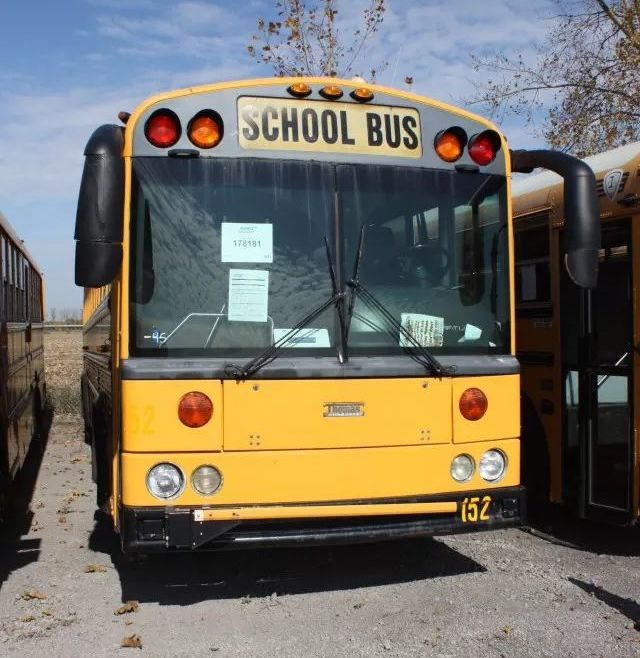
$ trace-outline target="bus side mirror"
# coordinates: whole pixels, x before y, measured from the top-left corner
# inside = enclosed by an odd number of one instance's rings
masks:
[[[120,268],[122,257],[124,197],[124,163],[123,156],[124,136],[122,127],[114,125],[103,125],[92,134],[85,149],[85,161],[80,188],[74,237],[76,241],[75,276],[76,285],[86,287],[100,287],[112,283]]]
[[[585,288],[596,288],[598,273],[598,251],[600,247],[600,219],[595,177],[590,167],[579,159],[562,152],[549,150],[511,151],[512,172],[530,173],[534,168],[543,167],[560,175],[564,180],[564,217],[566,236],[565,266],[570,278],[579,286]]]

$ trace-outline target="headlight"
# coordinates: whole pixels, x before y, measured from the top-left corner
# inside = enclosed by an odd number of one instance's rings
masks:
[[[205,495],[210,495],[216,492],[219,488],[222,481],[222,477],[220,473],[215,467],[207,465],[203,465],[194,470],[191,477],[191,483],[194,489],[199,493]]]
[[[151,468],[147,475],[146,481],[148,489],[153,496],[160,499],[170,499],[176,497],[182,490],[184,486],[184,478],[181,472],[175,465],[168,463],[161,463]]]
[[[474,472],[474,464],[473,459],[468,455],[462,454],[455,457],[452,462],[450,472],[453,479],[459,482],[463,482],[469,480],[472,476]]]
[[[501,451],[493,449],[485,452],[482,456],[479,463],[479,472],[482,478],[489,482],[494,482],[499,480],[503,477],[506,467],[506,462],[505,457]]]

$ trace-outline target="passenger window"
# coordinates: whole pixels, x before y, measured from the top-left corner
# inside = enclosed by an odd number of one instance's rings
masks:
[[[548,217],[545,215],[536,222],[536,226],[516,231],[515,244],[516,309],[525,312],[535,309],[548,309],[551,303],[550,268]]]

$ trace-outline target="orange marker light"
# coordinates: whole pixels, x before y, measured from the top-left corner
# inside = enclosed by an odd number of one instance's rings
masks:
[[[208,396],[200,392],[189,392],[182,397],[178,406],[178,416],[181,422],[188,427],[193,428],[203,427],[211,418],[213,413],[213,405]]]
[[[321,96],[329,100],[335,100],[339,99],[343,96],[343,92],[341,88],[335,85],[330,85],[322,88],[319,92]]]
[[[477,388],[469,388],[464,391],[460,397],[459,406],[460,411],[463,417],[471,421],[475,421],[481,419],[487,411],[488,405],[488,401],[483,391]]]
[[[437,134],[434,140],[434,147],[439,157],[446,162],[456,162],[462,155],[464,147],[467,141],[467,135],[463,129],[455,126]]]
[[[350,95],[353,99],[362,102],[368,102],[374,99],[374,94],[370,89],[362,87],[363,88],[357,88],[352,91]]]
[[[223,126],[221,117],[216,112],[204,110],[194,117],[189,124],[187,132],[190,140],[195,146],[205,149],[211,148],[215,146],[221,141],[223,133]]]
[[[309,85],[303,82],[296,82],[291,85],[287,88],[287,92],[294,96],[303,98],[311,94],[312,90]]]

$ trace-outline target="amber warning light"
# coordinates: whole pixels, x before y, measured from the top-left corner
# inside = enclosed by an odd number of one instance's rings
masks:
[[[213,413],[213,405],[208,396],[200,392],[189,392],[182,397],[178,406],[178,415],[181,422],[188,427],[193,428],[203,427],[211,418]]]
[[[487,411],[488,405],[488,401],[483,391],[477,388],[469,388],[464,391],[460,397],[459,406],[460,411],[464,418],[471,421],[475,421],[481,419]]]
[[[222,118],[215,112],[211,110],[204,110],[196,115],[190,122],[187,130],[190,141],[199,148],[206,149],[214,147],[221,141],[223,134],[223,127]]]
[[[462,128],[455,126],[439,132],[434,139],[434,147],[439,157],[446,162],[455,162],[462,156],[463,150],[467,142],[467,134]]]

